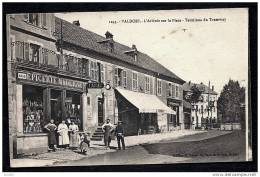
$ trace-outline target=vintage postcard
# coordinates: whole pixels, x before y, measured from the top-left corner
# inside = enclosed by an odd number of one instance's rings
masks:
[[[9,148],[10,168],[30,167],[120,165],[200,163],[225,162],[241,162],[252,161],[252,130],[249,94],[249,13],[248,8],[220,8],[214,9],[150,10],[135,11],[71,12],[44,13],[40,12],[6,14],[6,20],[8,96]]]

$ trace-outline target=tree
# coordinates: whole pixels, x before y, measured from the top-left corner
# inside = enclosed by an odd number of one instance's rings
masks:
[[[235,81],[230,79],[228,83],[229,84],[224,85],[223,89],[217,102],[217,108],[219,113],[221,114],[223,124],[224,123],[238,123],[242,121],[240,116],[241,104],[244,104],[245,102],[245,88],[240,86],[238,81]]]
[[[200,88],[195,84],[191,86],[190,91],[190,92],[185,93],[184,99],[192,105],[195,111],[196,121],[197,125],[195,126],[198,127],[198,114],[197,116],[198,109],[199,108],[195,107],[197,103],[201,101],[201,95],[203,91],[201,88]]]

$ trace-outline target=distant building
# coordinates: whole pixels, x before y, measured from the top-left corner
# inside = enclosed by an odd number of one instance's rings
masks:
[[[215,126],[214,124],[218,122],[217,113],[217,97],[218,93],[214,90],[214,85],[210,88],[202,83],[198,84],[193,83],[189,82],[185,82],[187,83],[183,84],[184,96],[185,97],[189,96],[192,92],[191,87],[194,85],[196,85],[202,93],[198,103],[191,105],[192,106],[191,111],[191,122],[193,122],[194,123],[196,128],[200,128],[204,127],[204,128],[208,125],[206,124],[211,124],[211,126]]]

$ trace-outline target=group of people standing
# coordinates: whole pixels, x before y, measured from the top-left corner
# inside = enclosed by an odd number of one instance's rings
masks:
[[[102,129],[104,133],[104,143],[106,147],[106,148],[110,148],[110,144],[114,133],[116,137],[118,145],[118,149],[121,150],[121,143],[122,145],[123,150],[125,150],[124,133],[125,133],[124,130],[122,123],[122,121],[118,121],[118,125],[114,128],[114,125],[110,123],[110,119],[107,119],[105,123],[102,125]]]
[[[44,127],[49,133],[48,139],[49,143],[49,149],[55,151],[56,151],[57,140],[56,135],[57,133],[58,139],[58,144],[60,148],[68,148],[75,149],[80,148],[80,149],[82,153],[86,153],[87,149],[90,145],[90,133],[86,131],[83,133],[78,133],[79,131],[78,125],[76,125],[74,121],[71,121],[71,124],[67,125],[64,120],[57,126],[59,127],[56,126],[53,119],[51,119],[49,123]],[[105,123],[102,125],[102,129],[104,133],[104,142],[106,149],[110,148],[110,144],[114,134],[116,135],[118,145],[118,149],[121,150],[121,143],[123,151],[125,149],[124,134],[124,129],[121,121],[118,121],[118,124],[115,128],[114,125],[110,123],[110,119],[107,119]]]
[[[56,133],[58,136],[58,144],[60,148],[68,148],[75,149],[79,147],[82,148],[83,142],[87,143],[88,147],[89,145],[89,140],[90,142],[88,135],[90,134],[87,132],[82,133],[84,134],[78,134],[79,129],[78,126],[79,125],[76,125],[74,121],[71,121],[71,124],[67,125],[64,119],[58,126],[58,127],[54,124],[54,120],[52,118],[49,123],[44,127],[49,133],[48,142],[49,140],[49,149],[53,150],[54,152],[56,149],[57,142]]]

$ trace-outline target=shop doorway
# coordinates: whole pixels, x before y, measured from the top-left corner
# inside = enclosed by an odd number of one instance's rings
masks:
[[[102,107],[104,107],[103,103],[103,99],[102,98],[98,98],[98,125],[102,125],[104,122],[104,108]]]
[[[61,100],[61,91],[51,89],[51,97],[50,101],[51,107],[50,105],[51,109],[51,119],[54,119],[55,124],[58,125],[60,122],[61,124],[62,119],[62,115]]]
[[[65,106],[65,116],[66,120],[74,121],[77,126],[78,124],[79,130],[83,130],[82,124],[81,105],[81,94],[77,92],[71,91],[66,91]]]

